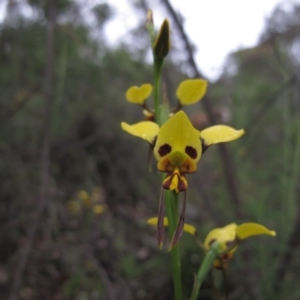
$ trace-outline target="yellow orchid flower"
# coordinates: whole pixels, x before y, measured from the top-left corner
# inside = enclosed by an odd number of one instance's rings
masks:
[[[178,111],[160,128],[155,122],[145,121],[130,125],[124,122],[121,123],[122,129],[130,134],[145,140],[152,145],[157,163],[158,170],[167,173],[166,178],[163,183],[163,187],[166,189],[174,190],[178,193],[187,189],[187,181],[184,174],[196,172],[197,164],[201,157],[203,152],[210,146],[214,144],[232,141],[237,139],[244,134],[244,129],[236,130],[228,126],[222,125],[218,125],[210,127],[200,132],[194,128],[186,114],[182,111]]]
[[[122,129],[128,133],[146,140],[153,148],[154,155],[157,161],[157,166],[158,170],[167,174],[162,183],[163,189],[173,190],[178,193],[187,190],[188,184],[186,174],[192,173],[197,170],[197,165],[203,153],[209,146],[213,144],[232,141],[244,134],[244,130],[236,130],[228,126],[220,125],[210,127],[200,132],[194,128],[186,114],[182,110],[171,116],[168,120],[161,128],[155,123],[148,121],[141,122],[133,125],[122,122],[121,125]],[[182,233],[184,222],[184,218],[186,206],[186,192],[185,194],[182,209],[177,227],[175,231],[174,236],[171,242],[171,246],[176,244]],[[161,193],[159,204],[158,241],[161,245],[163,236],[163,217],[164,211],[163,194]]]
[[[210,231],[206,237],[203,246],[201,242],[200,243],[206,253],[208,251],[213,243],[217,241],[219,244],[219,258],[215,260],[213,264],[215,268],[220,269],[226,268],[228,264],[228,260],[232,258],[234,252],[235,252],[240,241],[256,235],[263,235],[276,236],[276,232],[268,229],[262,225],[257,223],[244,223],[240,225],[234,224],[236,223],[232,223],[221,228],[216,228]],[[197,236],[197,232],[196,228],[192,225],[185,223],[183,227],[183,231],[188,233],[195,237]],[[154,217],[147,220],[147,224],[152,225],[158,225],[158,217]],[[163,225],[168,227],[168,219],[166,216],[163,220]]]
[[[235,252],[240,241],[255,235],[264,235],[275,236],[276,232],[268,229],[262,225],[255,223],[244,223],[240,225],[233,223],[221,228],[216,228],[209,232],[207,236],[204,241],[204,247],[207,252],[215,241],[218,241],[220,248],[219,258],[214,261],[214,267],[218,269],[222,269],[227,268],[228,262],[232,257],[234,252]]]

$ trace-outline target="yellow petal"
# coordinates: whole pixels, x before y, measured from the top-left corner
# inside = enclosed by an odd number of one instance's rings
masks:
[[[197,231],[195,227],[193,225],[187,224],[185,222],[183,230],[188,233],[194,236],[197,235]],[[152,225],[157,225],[158,219],[157,217],[154,217],[147,220],[147,224]],[[166,227],[168,226],[168,220],[165,216],[163,222]]]
[[[220,245],[220,252],[224,252],[228,249],[231,249],[231,243],[233,243],[236,239],[236,232],[237,224],[233,223],[221,228],[216,228],[210,231],[204,241],[204,246],[206,250],[210,250],[209,249],[211,245],[214,241],[218,241]]]
[[[150,95],[152,91],[152,85],[150,84],[144,84],[139,87],[135,86],[130,87],[126,92],[126,98],[129,102],[142,105],[145,101]]]
[[[206,80],[198,79],[187,79],[189,80],[182,81],[179,85],[176,91],[176,95],[182,105],[188,105],[193,104],[201,100],[205,94],[207,89],[207,82]]]
[[[228,126],[222,125],[217,125],[210,127],[200,132],[200,136],[204,141],[205,146],[210,146],[210,145],[219,143],[228,142],[235,140],[242,136],[244,134],[244,130],[243,129],[239,130],[235,130],[235,129]]]
[[[151,144],[152,144],[159,131],[159,127],[156,123],[149,121],[143,121],[145,122],[140,122],[132,125],[126,124],[128,123],[122,122],[121,125],[122,129],[128,133],[134,136],[139,137],[147,141]]]
[[[275,236],[276,234],[276,232],[275,231],[271,231],[262,225],[255,223],[243,223],[236,228],[236,233],[238,238],[242,240],[252,236],[259,235],[266,235]]]

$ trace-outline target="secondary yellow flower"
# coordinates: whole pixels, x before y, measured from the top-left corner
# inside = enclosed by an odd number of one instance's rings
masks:
[[[262,225],[257,223],[244,223],[240,225],[234,224],[236,223],[232,223],[221,228],[216,228],[210,231],[206,237],[204,241],[203,247],[204,251],[208,252],[211,246],[214,242],[218,242],[219,246],[219,256],[214,262],[213,266],[218,269],[222,269],[226,268],[228,264],[228,260],[232,258],[233,254],[236,250],[239,243],[243,240],[253,236],[259,235],[263,235],[276,236],[276,232],[268,229]],[[183,231],[188,233],[195,237],[197,236],[197,232],[196,228],[192,225],[188,224],[184,224]],[[158,217],[154,217],[147,220],[148,225],[158,225]],[[168,227],[168,219],[165,217],[163,220],[163,225]]]
[[[186,114],[181,110],[174,115],[160,128],[156,123],[148,121],[140,122],[131,126],[123,121],[121,124],[122,129],[134,136],[140,137],[150,143],[157,161],[157,166],[158,170],[167,174],[162,183],[163,189],[173,190],[178,193],[187,190],[188,184],[186,174],[192,173],[197,170],[197,165],[203,153],[209,146],[213,144],[232,141],[244,134],[244,130],[236,130],[230,127],[222,125],[218,125],[210,127],[200,132],[194,128]],[[185,194],[182,209],[177,227],[170,246],[175,246],[182,233],[186,206],[186,192]],[[161,246],[163,235],[163,225],[164,203],[161,195],[159,202],[159,210],[158,214],[159,218],[158,227],[158,241]]]
[[[227,268],[228,262],[232,257],[234,252],[235,252],[240,241],[255,235],[264,235],[275,236],[276,232],[268,229],[262,225],[255,223],[244,223],[240,225],[233,223],[221,228],[216,228],[209,232],[207,236],[204,241],[204,246],[206,251],[208,251],[211,245],[216,241],[219,243],[220,247],[219,257],[215,260],[213,264],[215,268],[222,269]]]

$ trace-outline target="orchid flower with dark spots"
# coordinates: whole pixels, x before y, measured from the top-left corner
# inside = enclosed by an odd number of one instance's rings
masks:
[[[184,197],[182,209],[178,223],[171,242],[170,248],[174,247],[182,234],[184,223],[186,204],[186,191],[189,185],[185,174],[194,173],[197,169],[197,165],[204,151],[211,145],[235,140],[244,134],[244,129],[236,130],[230,127],[223,125],[218,125],[210,127],[200,132],[194,128],[186,114],[182,111],[179,111],[168,120],[161,128],[154,122],[146,121],[131,125],[124,122],[121,123],[121,128],[130,134],[141,138],[149,142],[153,150],[154,155],[157,161],[157,167],[159,171],[166,173],[166,176],[162,183],[163,188],[177,193],[184,192]],[[163,225],[164,209],[163,192],[159,201],[158,224],[158,244],[162,246],[164,226]]]

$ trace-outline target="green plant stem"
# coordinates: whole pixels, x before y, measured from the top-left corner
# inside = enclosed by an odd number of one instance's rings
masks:
[[[155,117],[156,123],[160,126],[165,122],[168,120],[161,120],[160,101],[160,96],[161,76],[162,66],[162,62],[155,60],[154,63],[154,88],[153,92],[154,96],[154,101]]]
[[[214,242],[211,246],[209,251],[206,254],[202,263],[199,268],[197,276],[195,276],[195,281],[192,293],[190,300],[197,300],[197,299],[201,285],[203,281],[206,277],[209,271],[211,270],[213,262],[216,258],[218,255],[219,250],[219,246],[220,246],[218,242]]]
[[[168,227],[168,231],[170,240],[171,240],[177,225],[178,219],[178,194],[170,191],[165,191],[165,202],[167,215],[169,224]],[[180,252],[178,244],[170,251],[171,255],[172,267],[172,272],[174,288],[174,295],[175,293],[174,300],[182,300],[181,272]]]
[[[161,97],[160,96],[161,82],[161,78],[163,63],[163,59],[159,59],[154,57],[154,83],[153,90],[154,98],[155,120],[157,124],[161,127],[168,119],[169,111],[167,103],[160,104]],[[170,240],[171,240],[175,231],[178,221],[178,193],[173,192],[169,191],[165,191],[165,196],[164,200],[169,224],[168,229]],[[172,273],[174,289],[174,300],[182,300],[181,268],[180,255],[179,248],[177,244],[171,251]],[[165,175],[163,175],[162,180],[164,179]]]

